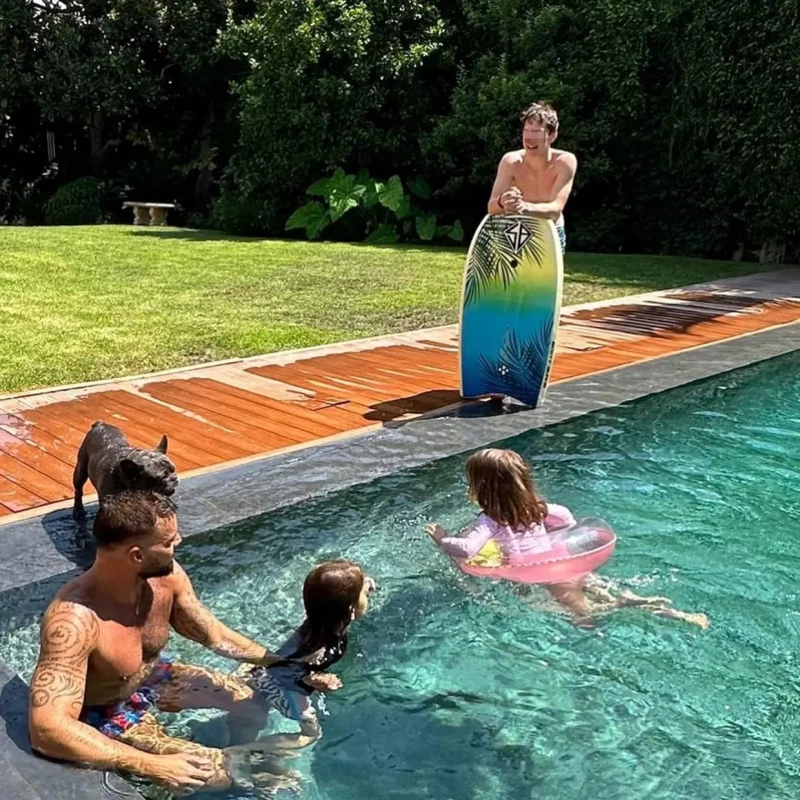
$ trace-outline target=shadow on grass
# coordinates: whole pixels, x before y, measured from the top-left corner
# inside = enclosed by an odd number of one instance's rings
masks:
[[[249,244],[258,244],[266,240],[262,237],[251,237],[224,233],[219,231],[194,229],[141,227],[131,226],[127,233],[132,236],[141,237],[151,237],[167,241],[209,242],[214,241],[228,241]]]
[[[776,265],[760,265],[756,263],[709,260],[669,256],[596,254],[586,253],[567,253],[564,280],[569,283],[606,287],[634,288],[643,292],[662,290],[700,283],[710,285],[717,280],[768,271]]]
[[[466,255],[466,244],[462,246],[426,245],[416,244],[371,245],[360,242],[334,241],[310,241],[298,238],[255,236],[236,235],[213,230],[173,228],[141,227],[131,226],[128,233],[134,236],[148,236],[168,241],[190,241],[194,242],[225,241],[250,244],[258,244],[266,242],[286,245],[291,244],[311,246],[319,248],[348,248],[428,254],[448,253]]]
[[[572,253],[567,252],[565,267],[565,279],[567,283],[595,286],[598,290],[619,287],[625,293],[655,291],[699,283],[709,283],[724,278],[753,274],[774,269],[779,265],[762,265],[752,262],[737,262],[653,255]],[[227,242],[256,245],[270,243],[274,246],[296,245],[303,258],[308,258],[309,247],[328,257],[338,250],[343,256],[349,250],[360,250],[435,258],[444,254],[466,258],[468,241],[459,246],[414,243],[386,245],[368,245],[362,242],[326,241],[310,241],[299,238],[233,235],[214,230],[197,229],[140,227],[130,226],[128,235],[150,237],[167,241],[177,241],[201,243],[214,242]]]

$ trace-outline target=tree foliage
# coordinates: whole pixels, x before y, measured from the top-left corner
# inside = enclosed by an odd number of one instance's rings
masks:
[[[562,118],[559,144],[579,155],[578,179],[567,213],[571,247],[793,260],[800,246],[800,150],[796,146],[800,124],[800,23],[793,0],[712,0],[704,4],[648,0],[381,0],[0,0],[0,216],[39,222],[45,200],[62,184],[87,174],[138,199],[176,200],[188,211],[210,215],[210,223],[234,232],[280,234],[294,210],[308,201],[305,188],[341,167],[349,174],[422,176],[438,191],[426,201],[426,213],[463,221],[468,234],[482,215],[499,157],[519,142],[519,111],[536,98],[552,100]],[[347,197],[324,213],[342,215],[337,230],[346,231],[357,214]],[[423,240],[437,227],[432,218],[415,219],[413,228]],[[55,136],[57,171],[47,159],[47,132]]]

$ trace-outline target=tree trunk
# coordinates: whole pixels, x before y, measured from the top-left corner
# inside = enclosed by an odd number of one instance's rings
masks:
[[[102,179],[104,171],[106,150],[103,146],[104,117],[101,111],[95,110],[92,115],[89,121],[89,130],[91,153],[92,175],[98,179]]]
[[[764,242],[759,252],[759,262],[762,264],[783,264],[785,259],[786,243],[777,239],[773,239]]]
[[[211,187],[213,176],[214,164],[200,168],[195,182],[194,195],[195,210],[205,210],[209,205],[211,198]],[[214,101],[212,99],[209,104],[201,135],[200,152],[203,157],[209,155],[212,148],[212,134],[215,117]]]

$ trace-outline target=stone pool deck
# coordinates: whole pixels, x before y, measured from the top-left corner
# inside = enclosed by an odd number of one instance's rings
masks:
[[[134,445],[153,446],[165,431],[170,437],[169,451],[183,478],[357,435],[458,407],[462,402],[458,390],[457,325],[195,367],[127,379],[0,396],[0,526],[71,505],[72,470],[82,437],[94,420],[102,419],[120,426]],[[800,321],[800,267],[788,269],[562,309],[551,383],[560,383],[634,365]]]

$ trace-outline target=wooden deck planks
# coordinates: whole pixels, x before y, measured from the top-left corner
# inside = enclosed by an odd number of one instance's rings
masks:
[[[352,343],[343,348],[268,357],[204,368],[201,375],[192,370],[119,384],[64,390],[0,400],[0,525],[13,520],[17,514],[67,500],[72,496],[71,475],[78,448],[91,423],[100,418],[119,426],[135,446],[153,447],[164,432],[170,437],[169,453],[182,473],[214,467],[376,427],[391,420],[406,420],[459,402],[458,353],[454,328],[388,338],[382,342]],[[717,291],[679,290],[585,308],[564,309],[551,377],[554,382],[604,371],[800,320],[799,284],[788,298],[748,296]]]

